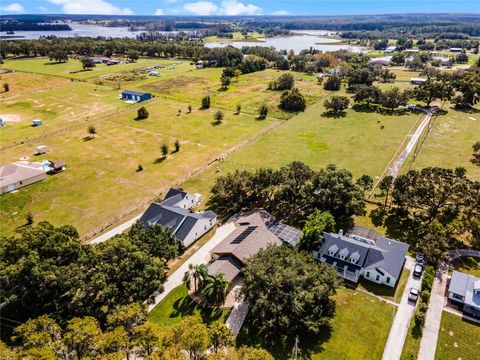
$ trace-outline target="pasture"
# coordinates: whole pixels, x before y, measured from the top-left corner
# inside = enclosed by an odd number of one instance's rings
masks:
[[[239,79],[233,78],[229,87],[225,90],[221,89],[220,80],[222,69],[216,68],[209,68],[185,73],[170,79],[162,79],[140,87],[145,91],[149,91],[176,100],[192,104],[192,106],[200,106],[202,98],[207,95],[211,97],[212,106],[234,111],[239,103],[243,112],[257,115],[259,106],[265,103],[269,106],[269,115],[281,119],[288,119],[296,114],[285,112],[278,108],[280,97],[282,92],[267,90],[269,83],[279,77],[283,72],[268,69],[264,71],[243,75]],[[297,73],[292,73],[296,79],[295,84],[305,97],[307,104],[313,104],[326,94],[322,87],[318,85],[315,77]]]
[[[4,98],[9,98],[20,94],[33,92],[41,89],[52,88],[63,85],[68,84],[70,80],[62,78],[30,73],[18,72],[12,72],[8,73],[0,73],[0,87],[5,83],[9,84],[9,92],[4,92],[2,87],[0,90],[0,100]]]
[[[212,125],[214,109],[200,111],[194,108],[191,114],[186,114],[186,105],[161,98],[157,103],[144,104],[150,112],[150,118],[136,122],[136,108],[109,117],[95,123],[97,135],[89,141],[86,126],[77,126],[65,132],[47,136],[40,141],[49,147],[49,154],[32,158],[36,143],[20,144],[2,151],[2,162],[7,163],[29,155],[31,160],[60,159],[68,165],[66,171],[14,193],[4,195],[0,198],[1,220],[0,230],[4,233],[10,233],[18,226],[23,225],[26,212],[31,212],[37,221],[48,220],[57,225],[70,224],[76,226],[82,236],[109,224],[123,214],[143,209],[150,201],[159,196],[171,186],[186,178],[194,171],[223,153],[229,148],[280,121],[271,119],[259,121],[252,116],[244,114],[238,115],[226,111],[222,125]],[[163,143],[168,144],[171,153],[163,160],[160,148]],[[181,147],[179,152],[173,153],[175,139],[180,141]],[[140,163],[144,171],[136,171]],[[177,116],[179,108],[183,113]]]
[[[371,112],[359,112],[349,109],[345,117],[335,118],[321,116],[324,111],[323,100],[311,106],[304,112],[292,118],[287,122],[249,146],[238,151],[217,165],[219,173],[213,167],[189,179],[183,186],[188,190],[207,194],[214,182],[216,177],[240,169],[253,170],[260,167],[268,167],[277,168],[293,161],[303,161],[314,169],[318,169],[332,163],[341,168],[349,169],[356,178],[366,173],[374,178],[380,177],[398,149],[404,146],[403,142],[416,122],[424,115],[420,114],[392,115]]]
[[[149,58],[141,58],[134,62],[125,63],[121,63],[117,65],[108,66],[104,64],[98,64],[90,70],[83,70],[80,60],[74,59],[69,59],[69,61],[62,63],[52,62],[47,58],[37,58],[33,59],[6,60],[3,68],[11,69],[24,72],[52,75],[76,79],[88,79],[106,75],[122,71],[128,71],[154,65],[162,65],[169,66],[178,61],[170,60],[157,59]],[[188,61],[183,61],[177,68],[178,71],[193,68]]]

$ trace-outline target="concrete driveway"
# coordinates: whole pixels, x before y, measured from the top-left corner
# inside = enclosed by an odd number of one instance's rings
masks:
[[[416,304],[409,302],[408,298],[409,292],[412,287],[419,289],[421,289],[421,279],[413,277],[413,271],[415,264],[415,260],[411,257],[407,255],[405,266],[411,272],[408,280],[395,316],[384,350],[382,358],[384,360],[396,360],[400,359],[402,352],[405,340],[408,334],[408,331],[411,319],[415,312]]]
[[[216,229],[215,235],[203,246],[196,252],[168,278],[164,284],[164,291],[161,293],[155,293],[154,303],[148,305],[148,311],[150,311],[162,300],[175,288],[182,284],[183,276],[188,269],[190,264],[194,265],[205,264],[209,261],[211,250],[223,240],[228,235],[235,230],[235,225],[232,221]]]

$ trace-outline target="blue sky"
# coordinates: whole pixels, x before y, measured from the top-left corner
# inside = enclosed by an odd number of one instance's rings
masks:
[[[0,14],[39,14],[43,13],[54,14],[92,14],[155,15],[289,15],[372,14],[401,13],[409,12],[422,13],[444,12],[457,13],[480,13],[480,0],[471,1],[435,0],[400,1],[396,0],[371,1],[353,0],[299,0],[295,1],[289,0],[0,0]]]

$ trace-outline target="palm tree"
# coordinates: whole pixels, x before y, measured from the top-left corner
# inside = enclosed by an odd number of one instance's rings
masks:
[[[189,268],[185,273],[183,278],[183,282],[189,290],[192,282],[193,282],[194,288],[195,293],[201,290],[204,283],[204,280],[208,277],[208,273],[206,265],[204,264],[197,265],[189,264]]]
[[[228,280],[225,278],[223,273],[219,273],[214,276],[210,276],[205,280],[205,284],[201,292],[205,298],[208,304],[215,306],[216,305],[222,305],[225,301],[229,284]]]

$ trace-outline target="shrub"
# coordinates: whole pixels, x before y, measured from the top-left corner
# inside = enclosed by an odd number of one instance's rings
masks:
[[[340,90],[341,86],[341,79],[339,76],[335,75],[329,75],[324,83],[324,89],[327,90],[332,91],[336,91]]]
[[[258,118],[261,119],[265,119],[267,117],[268,113],[268,106],[266,104],[262,104],[259,108],[258,113]]]
[[[417,311],[415,314],[414,319],[415,325],[420,328],[424,328],[423,327],[425,323],[425,313],[420,311]]]
[[[325,100],[324,105],[328,112],[335,114],[340,114],[344,112],[348,107],[350,103],[349,97],[333,95],[330,99]]]
[[[427,290],[423,290],[421,293],[421,301],[426,304],[428,304],[431,292]]]
[[[147,119],[149,117],[149,113],[147,109],[143,106],[139,108],[137,114],[137,118],[138,120]]]
[[[206,95],[208,96],[203,97],[202,100],[202,109],[209,109],[210,107],[211,99],[210,101],[210,96]]]
[[[4,83],[3,86],[4,92],[8,92],[10,90],[9,85],[8,83]]]
[[[296,87],[292,89],[285,91],[282,93],[280,101],[280,108],[284,110],[293,112],[304,111],[306,107],[306,102],[303,96]]]
[[[221,124],[224,118],[224,114],[223,111],[219,110],[218,109],[214,115],[214,123],[217,124]]]
[[[435,276],[435,270],[433,266],[427,266],[425,269],[424,274],[422,280],[422,289],[425,290],[431,291],[433,283]]]
[[[273,90],[288,90],[293,88],[295,80],[292,74],[286,73],[288,74],[282,74],[277,80],[272,83],[271,88]]]

